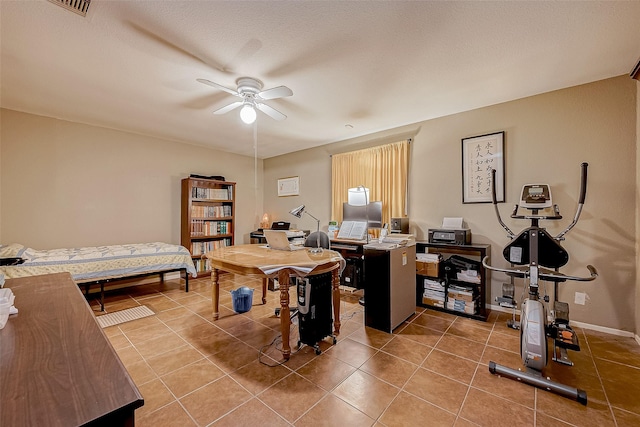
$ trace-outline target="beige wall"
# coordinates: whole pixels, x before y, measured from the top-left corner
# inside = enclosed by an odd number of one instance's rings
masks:
[[[571,318],[575,321],[628,331],[636,331],[636,265],[635,250],[636,228],[636,122],[637,92],[635,83],[627,75],[615,78],[419,123],[415,125],[265,160],[265,210],[283,219],[292,207],[305,203],[311,212],[322,220],[325,229],[330,213],[330,153],[343,151],[350,146],[359,148],[368,141],[398,140],[410,133],[415,135],[412,145],[409,202],[410,230],[420,239],[426,239],[427,229],[437,227],[445,216],[463,216],[471,228],[474,242],[492,244],[493,264],[506,266],[501,256],[502,247],[508,243],[506,235],[497,222],[491,204],[462,204],[461,199],[461,138],[504,130],[506,134],[505,152],[506,203],[500,205],[505,221],[516,232],[528,225],[523,221],[517,222],[507,219],[524,183],[545,182],[552,186],[554,200],[566,219],[558,224],[546,223],[553,235],[559,233],[574,215],[578,196],[580,163],[586,160],[590,165],[586,205],[579,224],[569,235],[564,245],[572,257],[564,272],[585,276],[587,263],[598,267],[601,276],[594,282],[572,282],[560,285],[559,299],[570,303]],[[300,175],[301,196],[278,198],[276,194],[276,178]],[[493,274],[490,301],[501,294],[501,283],[508,279],[503,275]],[[587,292],[587,304],[583,306],[573,304],[575,291]],[[297,221],[300,228],[313,227],[313,220],[307,217]]]
[[[2,206],[0,227],[3,243],[17,242],[39,249],[156,241],[180,243],[180,181],[191,173],[225,176],[227,180],[237,182],[236,243],[249,243],[249,233],[256,227],[258,214],[262,209],[262,160],[258,165],[258,189],[254,188],[254,159],[182,143],[163,140],[6,110],[2,110],[0,157]],[[250,144],[251,135],[247,133],[247,143]]]

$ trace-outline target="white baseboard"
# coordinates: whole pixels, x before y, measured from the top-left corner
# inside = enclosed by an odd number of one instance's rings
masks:
[[[640,344],[640,337],[632,332],[615,329],[602,326],[585,323],[571,320],[571,325],[577,326],[581,328],[610,334],[619,336],[630,337],[634,338],[637,343]],[[496,305],[490,305],[486,307],[493,311],[496,311],[508,313],[512,313],[512,309],[507,308]],[[519,309],[515,312],[519,315]]]

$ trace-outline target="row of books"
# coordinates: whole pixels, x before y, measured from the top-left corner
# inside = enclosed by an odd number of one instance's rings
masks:
[[[191,242],[191,254],[195,256],[204,254],[215,249],[222,247],[231,246],[231,239],[226,238],[222,239],[213,241],[201,242]]]
[[[210,188],[192,187],[192,198],[197,199],[202,199],[225,200],[233,200],[233,187],[221,188]]]
[[[423,284],[424,288],[423,295],[423,303],[429,305],[467,313],[470,314],[477,314],[478,310],[478,294],[477,289],[453,285],[445,286],[445,282],[425,278]]]
[[[210,206],[192,205],[191,210],[191,218],[215,218],[232,217],[232,205]]]
[[[445,285],[443,282],[435,280],[425,278],[424,282],[423,303],[430,305],[444,308],[446,295],[445,290]]]
[[[219,221],[197,220],[192,220],[191,225],[191,236],[215,236],[221,234],[230,234],[232,230],[231,231],[232,226],[230,221]]]
[[[194,259],[194,264],[197,271],[198,272],[210,271],[211,269],[211,265],[210,260],[206,258],[205,259],[199,258],[201,259]]]

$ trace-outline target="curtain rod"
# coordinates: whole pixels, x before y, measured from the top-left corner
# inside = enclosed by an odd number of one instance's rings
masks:
[[[335,154],[342,154],[347,153],[353,151],[358,151],[364,149],[371,148],[382,145],[391,144],[399,142],[406,141],[410,144],[413,142],[413,138],[406,138],[403,140],[393,142],[385,143],[384,143],[377,145],[373,145],[369,147],[362,148],[349,151],[347,151],[339,153],[329,154],[329,157],[331,157]]]

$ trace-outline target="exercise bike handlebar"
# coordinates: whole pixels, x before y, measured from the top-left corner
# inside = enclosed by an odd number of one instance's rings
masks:
[[[579,200],[575,215],[573,220],[565,230],[564,230],[553,239],[557,240],[563,240],[564,236],[577,224],[579,218],[586,198],[587,182],[587,175],[588,163],[584,162],[581,165],[581,183]]]
[[[499,212],[497,199],[496,194],[496,170],[492,168],[491,172],[491,176],[492,202],[493,203],[497,218],[499,223],[508,234],[509,238],[513,238],[516,236],[503,221]],[[515,205],[513,213],[517,212],[518,206],[519,205]]]
[[[598,277],[598,273],[595,267],[591,265],[587,265],[590,274],[588,277],[572,276],[566,275],[559,272],[541,267],[538,268],[538,278],[541,280],[556,282],[573,281],[592,281]],[[482,261],[482,265],[489,270],[501,272],[514,277],[525,278],[530,277],[531,271],[529,265],[522,266],[518,268],[501,268],[492,266],[488,264],[489,257],[485,256]]]

